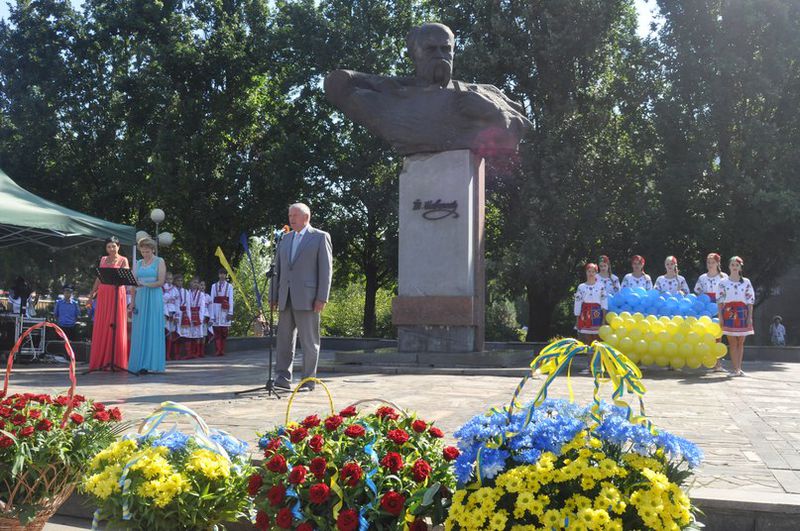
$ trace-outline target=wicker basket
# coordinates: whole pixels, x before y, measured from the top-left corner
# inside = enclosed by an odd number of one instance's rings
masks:
[[[80,476],[80,470],[57,463],[51,463],[44,467],[38,468],[30,467],[8,481],[0,482],[0,531],[40,531],[47,522],[64,502],[70,497]],[[74,352],[66,335],[56,324],[43,322],[35,325],[24,332],[15,344],[8,357],[2,396],[6,396],[14,359],[16,353],[27,336],[38,328],[52,327],[65,343],[65,349],[70,360],[69,371],[71,384],[68,393],[69,401],[60,425],[61,429],[65,428],[72,410],[72,401],[76,386]],[[26,525],[21,524],[16,514],[16,506],[34,504],[39,508],[34,518]],[[43,499],[35,493],[41,492],[43,486],[48,495]]]

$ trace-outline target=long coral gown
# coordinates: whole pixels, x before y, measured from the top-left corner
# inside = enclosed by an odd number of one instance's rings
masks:
[[[97,303],[93,328],[90,358],[90,369],[95,370],[103,368],[112,362],[117,368],[128,369],[129,343],[127,325],[127,301],[125,287],[102,284],[98,287],[97,298]],[[101,260],[99,267],[128,268],[128,260],[120,255],[115,263],[108,262],[108,257],[104,256]],[[116,313],[116,325],[114,318]]]

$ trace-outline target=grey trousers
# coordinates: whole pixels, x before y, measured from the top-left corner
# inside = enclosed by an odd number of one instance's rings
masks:
[[[277,331],[276,362],[275,366],[277,379],[291,383],[296,341],[299,335],[300,344],[303,352],[303,378],[316,377],[320,346],[320,314],[311,310],[300,310],[292,309],[290,297],[287,301],[285,309],[279,312],[279,319]]]

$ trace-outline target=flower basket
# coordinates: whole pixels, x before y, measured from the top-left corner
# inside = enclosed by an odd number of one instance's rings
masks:
[[[264,434],[258,443],[264,451],[264,464],[250,480],[250,494],[255,496],[257,529],[280,529],[353,531],[359,529],[401,530],[406,529],[419,530],[428,529],[428,519],[435,524],[443,522],[451,493],[455,486],[451,463],[458,455],[457,449],[443,445],[441,430],[391,403],[380,399],[357,402],[336,413],[329,390],[319,379],[307,379],[298,386],[307,381],[318,382],[328,395],[331,415],[323,419],[314,414],[297,423],[289,423],[293,394],[288,404],[285,425]],[[360,412],[357,408],[361,403],[374,401],[384,403],[373,413]]]
[[[531,364],[532,371],[539,369],[547,377],[536,398],[528,404],[520,405],[517,401],[529,375],[520,382],[508,407],[474,417],[455,433],[461,453],[455,466],[460,488],[454,494],[447,522],[448,530],[519,529],[619,530],[626,529],[691,529],[697,526],[694,507],[682,487],[702,458],[700,450],[691,442],[655,428],[646,420],[642,411],[636,416],[623,398],[627,392],[641,396],[645,391],[640,381],[641,373],[624,355],[599,342],[586,346],[571,338],[549,344]],[[594,400],[590,406],[582,407],[565,400],[547,399],[549,384],[580,354],[592,354],[591,368],[595,383]],[[600,383],[607,380],[614,385],[613,406],[599,399]]]
[[[214,529],[225,523],[249,516],[250,499],[247,493],[247,482],[253,471],[248,455],[248,445],[223,431],[211,429],[194,411],[178,403],[165,402],[147,418],[142,421],[136,434],[113,443],[94,457],[81,485],[81,490],[87,493],[96,504],[93,527],[103,520],[107,529],[145,529],[149,531],[166,531]],[[164,420],[174,415],[187,417],[195,429],[193,434],[186,434],[174,427],[169,432],[158,429]]]
[[[49,519],[71,494],[89,460],[97,452],[114,440],[121,429],[121,414],[118,408],[106,408],[102,403],[94,402],[76,394],[75,359],[71,345],[64,332],[54,323],[42,322],[25,331],[18,340],[9,355],[0,400],[0,531],[40,530]],[[69,370],[70,386],[66,394],[55,396],[47,394],[8,394],[8,386],[15,356],[26,337],[32,332],[43,327],[52,327],[63,340],[70,360]]]

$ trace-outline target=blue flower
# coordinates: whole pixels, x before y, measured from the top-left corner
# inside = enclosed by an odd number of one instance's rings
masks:
[[[151,446],[160,446],[168,448],[172,452],[183,450],[185,448],[190,436],[176,430],[171,430],[173,431],[157,434],[156,438],[151,438],[149,442]]]
[[[226,433],[218,431],[214,431],[210,437],[211,440],[221,445],[226,451],[230,457],[234,457],[242,455],[246,453],[248,449],[248,443],[231,436]]]

